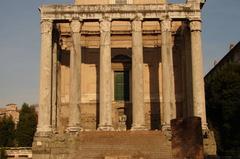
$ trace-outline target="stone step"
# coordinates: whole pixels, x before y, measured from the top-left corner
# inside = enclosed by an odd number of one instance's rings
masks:
[[[163,134],[161,131],[114,131],[110,132],[98,131],[92,131],[90,132],[80,132],[79,136],[77,137],[74,145],[72,151],[70,158],[74,159],[78,158],[79,159],[141,159],[172,159],[171,144]]]

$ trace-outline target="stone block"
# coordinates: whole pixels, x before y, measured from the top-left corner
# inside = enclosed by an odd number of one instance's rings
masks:
[[[75,136],[67,135],[56,135],[52,136],[50,140],[45,140],[38,138],[34,139],[42,142],[42,146],[33,145],[33,159],[41,159],[45,158],[54,159],[114,159],[171,159],[172,155],[170,143],[161,131],[115,131],[111,132],[105,131],[84,131]]]
[[[195,159],[204,159],[203,148],[203,140],[201,122],[201,118],[197,117],[188,117],[190,118],[181,119],[177,119],[171,120],[172,136],[172,146],[173,158],[176,159],[184,159],[188,158]]]

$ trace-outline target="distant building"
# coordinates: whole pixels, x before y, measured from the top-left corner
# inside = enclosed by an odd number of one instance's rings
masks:
[[[32,152],[31,147],[10,147],[6,149],[6,155],[7,159],[14,158],[19,159],[17,158],[26,159],[32,159]]]
[[[8,116],[12,116],[14,123],[17,124],[19,120],[19,112],[18,108],[16,104],[8,104],[4,107],[6,108],[0,108],[0,117],[3,117],[4,115]]]
[[[230,50],[219,62],[215,64],[213,68],[206,74],[205,79],[206,80],[216,72],[221,69],[224,65],[231,63],[239,63],[240,65],[240,42],[238,42],[234,47],[231,43],[230,48]]]

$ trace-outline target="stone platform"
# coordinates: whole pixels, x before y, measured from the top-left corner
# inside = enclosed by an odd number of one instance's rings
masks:
[[[63,134],[65,135],[54,135],[50,137],[36,137],[33,146],[33,159],[93,159],[171,159],[172,157],[171,143],[161,131],[120,131],[122,132],[114,131],[110,132],[98,131],[93,131],[89,132],[81,132],[76,135]]]

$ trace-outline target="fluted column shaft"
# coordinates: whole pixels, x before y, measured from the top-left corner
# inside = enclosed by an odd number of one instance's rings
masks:
[[[57,60],[58,48],[58,41],[57,34],[58,34],[56,29],[53,29],[53,41],[52,39],[53,43],[52,56],[52,105],[51,103],[52,107],[52,127],[53,131],[56,131],[57,127],[57,64],[58,58]]]
[[[107,19],[101,19],[100,24],[100,106],[99,113],[100,111],[99,118],[99,125],[98,130],[102,130],[107,131],[113,130],[112,121],[112,105],[111,82],[111,31],[110,33],[111,25],[111,20],[106,18]]]
[[[202,53],[201,34],[201,21],[199,20],[192,20],[191,22],[190,20],[191,40],[191,48],[192,68],[192,78],[193,98],[193,115],[196,116],[201,117],[202,121],[202,128],[205,129],[207,128],[206,116],[205,103],[204,81],[203,76],[203,62]]]
[[[166,130],[170,129],[170,120],[176,117],[176,112],[174,84],[173,62],[172,49],[172,43],[171,24],[171,20],[169,19],[165,19],[161,21],[161,36],[162,42],[161,49],[162,69],[162,87],[163,105],[163,117],[162,122],[163,120],[162,126],[162,130]]]
[[[48,20],[42,20],[41,23],[41,49],[40,76],[40,86],[39,107],[39,111],[38,124],[37,131],[38,133],[42,133],[42,135],[46,134],[52,131],[51,124],[51,82],[52,78],[51,74],[52,68],[52,28],[53,26],[52,21]]]
[[[78,20],[72,20],[70,24],[71,29],[72,33],[72,44],[70,56],[70,86],[69,95],[70,113],[69,120],[68,131],[73,132],[79,131],[81,130],[80,123],[80,115],[81,95],[81,53],[80,38],[80,34],[81,22]]]
[[[132,130],[141,130],[146,129],[145,124],[144,100],[144,96],[143,77],[143,49],[142,30],[142,22],[140,18],[137,18],[132,21],[132,110],[133,122],[132,126]]]
[[[176,101],[175,86],[175,78],[174,69],[173,52],[173,42],[171,28],[171,20],[170,22],[170,30],[168,32],[168,36],[167,40],[168,38],[169,56],[169,62],[168,62],[170,66],[170,79],[169,79],[171,83],[170,86],[170,107],[171,115],[171,119],[175,119],[177,115],[176,105]]]

